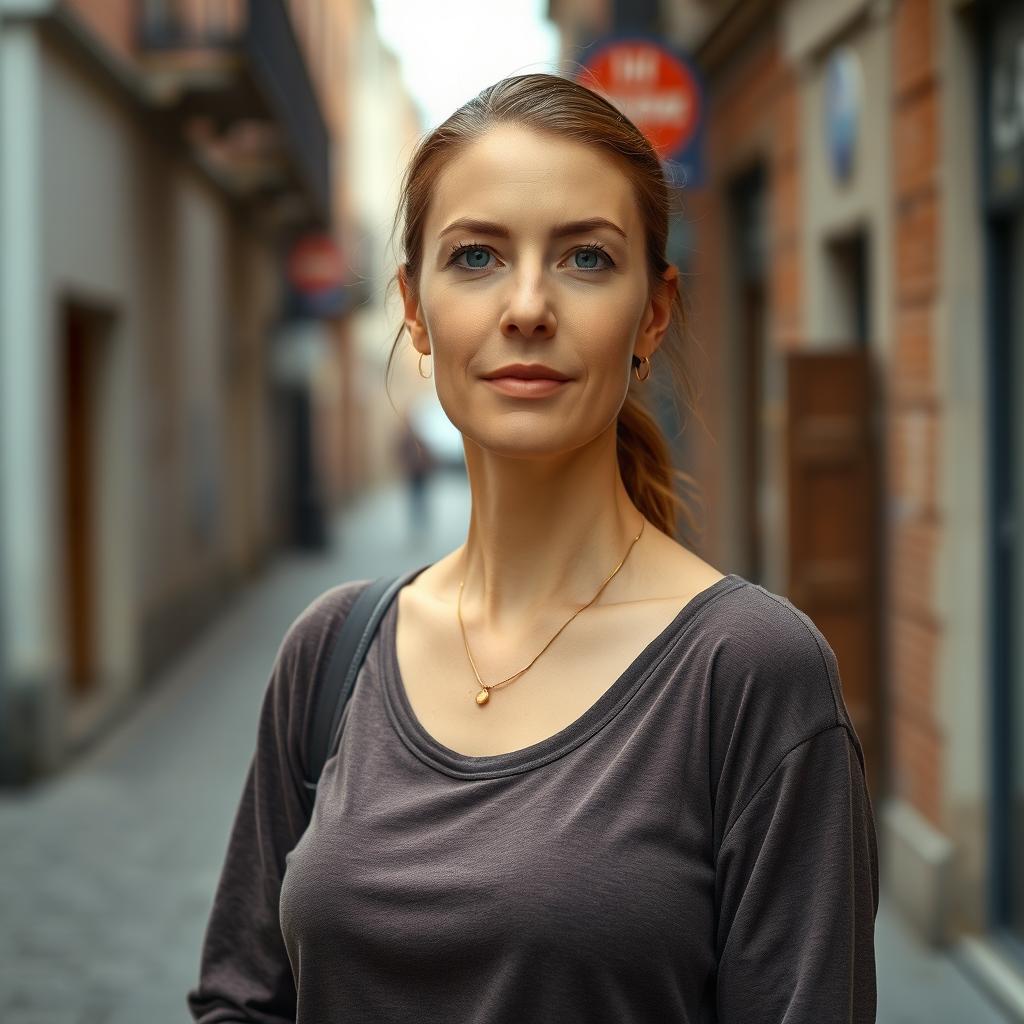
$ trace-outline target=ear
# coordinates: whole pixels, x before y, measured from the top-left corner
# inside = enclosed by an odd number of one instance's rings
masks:
[[[678,267],[670,264],[664,272],[661,279],[653,289],[644,321],[637,342],[635,353],[640,358],[651,356],[660,345],[671,322],[672,301],[678,288]]]
[[[405,325],[409,332],[413,346],[418,352],[424,355],[431,354],[429,339],[425,325],[422,320],[419,302],[407,280],[406,273],[406,268],[403,263],[399,268],[398,277],[404,312],[404,319]]]

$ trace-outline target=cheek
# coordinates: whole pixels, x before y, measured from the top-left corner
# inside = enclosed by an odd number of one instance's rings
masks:
[[[429,339],[443,351],[445,362],[461,362],[475,351],[479,351],[483,342],[498,335],[493,304],[460,296],[456,299],[449,297],[435,297],[428,308],[430,312],[424,317]]]
[[[631,346],[641,321],[643,300],[641,295],[635,293],[631,287],[626,288],[604,285],[566,295],[558,306],[559,331],[564,331],[582,340],[599,339],[616,347],[617,342],[623,347]]]

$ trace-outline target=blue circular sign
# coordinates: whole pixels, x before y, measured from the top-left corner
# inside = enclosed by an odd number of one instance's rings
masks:
[[[832,170],[837,179],[844,182],[852,176],[862,106],[863,80],[860,64],[856,53],[848,47],[841,47],[831,54],[826,68],[824,108],[826,141]]]

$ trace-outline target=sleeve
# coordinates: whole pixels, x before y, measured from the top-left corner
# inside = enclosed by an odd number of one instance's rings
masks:
[[[294,678],[298,668],[292,652],[294,631],[290,631],[278,651],[261,706],[255,747],[230,833],[226,854],[203,941],[198,984],[186,996],[192,1019],[200,1024],[247,1022],[254,1024],[294,1024],[296,1011],[296,988],[277,913],[287,855],[299,841],[308,821],[308,797],[304,789],[299,747],[302,713],[296,705]]]
[[[870,798],[854,743],[844,724],[819,731],[790,750],[753,795],[723,839],[716,863],[717,935],[717,1001],[720,1024],[873,1024],[876,1018],[874,927],[879,895],[876,835]]]

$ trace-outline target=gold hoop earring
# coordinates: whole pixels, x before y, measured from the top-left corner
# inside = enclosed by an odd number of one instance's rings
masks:
[[[637,362],[637,363],[634,367],[634,373],[638,381],[642,382],[647,380],[651,373],[650,358],[645,356]],[[646,363],[648,368],[644,377],[640,377],[639,372],[639,367],[642,363]]]
[[[422,372],[422,360],[424,356],[433,353],[421,353],[419,357],[418,364],[418,368],[419,374],[422,378],[426,379],[430,379],[433,373],[425,375]]]

